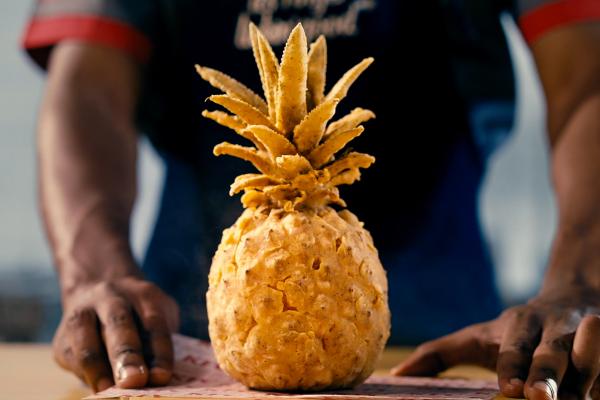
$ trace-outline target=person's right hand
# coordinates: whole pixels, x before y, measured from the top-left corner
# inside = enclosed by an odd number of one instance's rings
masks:
[[[96,392],[106,389],[115,383],[122,388],[137,388],[149,385],[166,385],[172,376],[173,360],[173,349],[171,339],[171,333],[176,331],[179,321],[179,311],[176,303],[156,286],[138,277],[128,276],[107,282],[81,284],[68,294],[63,296],[63,316],[53,341],[54,356],[59,365],[74,373]]]

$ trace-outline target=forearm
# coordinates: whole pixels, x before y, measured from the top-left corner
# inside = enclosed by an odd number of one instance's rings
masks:
[[[551,290],[555,285],[587,283],[600,288],[600,213],[600,92],[585,98],[574,108],[559,134],[552,152],[552,168],[559,213],[559,223],[544,287]]]
[[[81,74],[90,72],[87,68],[72,70],[74,61],[71,55],[64,57],[59,53],[53,59],[51,67],[54,71],[50,75],[39,119],[38,134],[38,152],[40,195],[41,208],[63,290],[68,292],[73,286],[81,282],[138,273],[134,265],[129,245],[129,220],[135,196],[136,136],[128,115],[132,112],[126,104],[120,104],[109,91],[97,90],[96,86],[87,84]]]
[[[558,208],[559,222],[542,291],[553,290],[561,286],[572,284],[593,284],[600,289],[600,262],[595,254],[600,244],[600,34],[600,23],[576,24],[549,32],[531,46],[546,97],[548,134],[551,147],[552,173]]]
[[[86,105],[64,104],[64,110],[46,109],[42,112],[39,133],[40,199],[45,223],[63,288],[69,288],[71,280],[100,278],[102,274],[131,273],[124,268],[132,264],[128,244],[129,220],[134,194],[135,143],[106,143],[116,136],[108,134],[113,127],[97,116],[86,120],[92,123],[83,125],[85,119],[77,113]]]

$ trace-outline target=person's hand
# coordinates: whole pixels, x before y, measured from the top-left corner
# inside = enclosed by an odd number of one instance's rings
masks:
[[[457,364],[473,364],[497,371],[500,391],[507,397],[524,397],[535,400],[580,399],[600,398],[600,291],[584,286],[562,289],[558,292],[541,294],[524,305],[508,309],[495,320],[471,326],[452,334],[421,345],[410,358],[392,370],[392,374],[406,376],[433,376]]]
[[[154,285],[137,277],[129,276],[111,281],[79,285],[68,295],[63,296],[63,316],[53,341],[54,356],[59,365],[75,374],[97,392],[116,384],[123,388],[136,388],[148,385],[166,385],[171,378],[173,365],[173,351],[170,333],[176,331],[179,321],[178,308],[175,302]]]

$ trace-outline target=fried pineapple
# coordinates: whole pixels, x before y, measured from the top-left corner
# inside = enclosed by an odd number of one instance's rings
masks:
[[[389,336],[390,316],[387,301],[387,279],[371,237],[356,216],[348,211],[337,186],[352,184],[361,178],[360,169],[368,168],[375,160],[372,156],[356,152],[339,155],[348,143],[364,131],[363,123],[375,116],[371,111],[359,108],[331,123],[339,102],[346,96],[351,85],[374,60],[368,57],[350,70],[325,94],[325,81],[327,58],[325,37],[320,37],[309,47],[301,24],[291,32],[280,63],[266,39],[255,26],[250,25],[250,38],[264,93],[264,99],[228,75],[206,67],[196,67],[200,77],[224,93],[208,99],[227,111],[204,111],[202,115],[232,130],[249,142],[248,147],[224,142],[215,147],[214,154],[234,156],[251,162],[259,172],[239,176],[231,186],[230,195],[243,192],[242,201],[245,210],[233,226],[225,230],[211,267],[207,297],[210,336],[217,360],[224,371],[249,387],[264,390],[310,391],[352,387],[362,382],[371,374]]]

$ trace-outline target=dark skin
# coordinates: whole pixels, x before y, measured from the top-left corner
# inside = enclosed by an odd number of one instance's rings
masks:
[[[173,356],[169,333],[177,329],[177,305],[155,286],[145,281],[133,259],[129,244],[129,219],[135,195],[136,136],[132,118],[138,93],[139,67],[129,56],[116,50],[76,41],[64,41],[53,50],[49,66],[49,79],[40,115],[38,135],[41,205],[60,278],[64,315],[54,340],[55,356],[60,365],[76,374],[96,392],[114,383],[125,388],[167,384],[172,374]],[[498,371],[500,390],[504,395],[538,400],[556,398],[557,388],[561,389],[561,398],[586,398],[600,372],[600,260],[597,256],[600,240],[600,187],[597,183],[600,177],[600,24],[588,23],[555,30],[537,41],[532,48],[544,87],[548,106],[548,128],[552,149],[552,170],[560,214],[558,231],[543,288],[537,296],[526,304],[506,311],[495,320],[472,326],[448,336],[420,346],[412,357],[393,371],[396,375],[434,375],[456,364],[475,363]]]
[[[412,357],[391,371],[397,375],[434,375],[452,366],[467,363],[480,365],[497,371],[501,391],[505,396],[542,400],[555,399],[559,388],[561,399],[589,399],[591,389],[597,398],[600,394],[600,277],[600,187],[598,183],[600,176],[600,23],[590,23],[552,31],[534,44],[532,48],[546,95],[548,112],[548,128],[552,150],[552,170],[559,211],[559,225],[543,286],[539,294],[524,305],[508,309],[495,320],[472,326],[419,347]]]
[[[170,334],[178,328],[178,308],[175,302],[154,285],[144,280],[133,258],[129,244],[129,219],[135,197],[137,136],[132,123],[137,91],[138,67],[131,59],[116,51],[101,47],[65,41],[53,51],[49,66],[50,72],[40,116],[38,135],[40,190],[42,209],[59,275],[62,295],[63,317],[53,342],[55,358],[61,366],[75,373],[96,392],[116,384],[124,388],[166,384],[172,376],[173,354]]]

